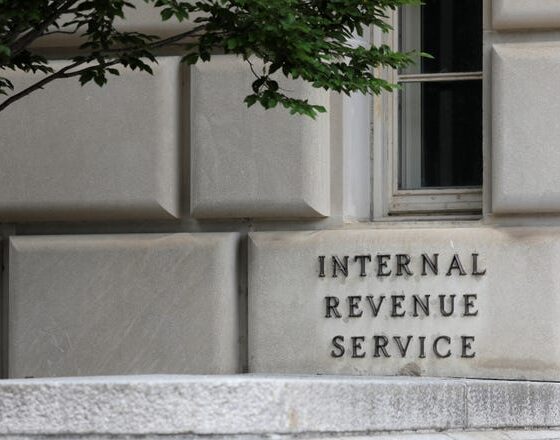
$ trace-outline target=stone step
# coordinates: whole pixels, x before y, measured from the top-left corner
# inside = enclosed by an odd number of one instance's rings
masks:
[[[269,376],[247,375],[211,376],[155,375],[76,378],[5,380],[0,382],[0,436],[21,437],[49,435],[58,438],[80,435],[113,436],[241,436],[245,438],[267,436],[330,437],[360,437],[392,434],[390,438],[456,439],[471,438],[545,439],[560,438],[560,434],[549,429],[560,426],[560,383],[403,377],[295,376]],[[522,430],[514,435],[505,430]]]

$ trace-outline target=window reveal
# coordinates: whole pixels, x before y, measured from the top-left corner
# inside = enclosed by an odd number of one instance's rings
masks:
[[[373,127],[374,141],[374,190],[373,213],[376,219],[392,216],[452,215],[470,218],[479,216],[482,208],[482,18],[483,0],[425,0],[423,6],[403,6],[391,16],[392,34],[373,33],[378,44],[389,44],[402,50],[429,53],[434,58],[420,58],[417,63],[401,71],[379,71],[378,74],[400,85],[400,91],[375,98]]]

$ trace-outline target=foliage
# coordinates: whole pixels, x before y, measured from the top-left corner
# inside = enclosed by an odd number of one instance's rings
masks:
[[[163,21],[174,18],[185,24],[185,31],[166,39],[133,31],[120,31],[117,22],[136,6],[126,0],[0,0],[0,95],[12,93],[0,106],[0,111],[17,100],[57,79],[77,77],[82,85],[92,81],[102,87],[110,76],[119,74],[118,66],[152,73],[150,63],[158,62],[155,56],[161,49],[171,46],[182,52],[184,62],[191,64],[201,61],[209,61],[214,53],[230,53],[243,57],[251,66],[255,75],[251,94],[244,99],[248,106],[258,103],[268,109],[280,104],[294,113],[314,116],[325,109],[300,98],[290,96],[278,86],[275,72],[294,79],[300,78],[316,87],[348,94],[357,92],[377,94],[396,86],[374,76],[373,68],[380,66],[402,68],[411,62],[412,55],[397,52],[384,45],[364,47],[352,45],[353,36],[362,34],[373,25],[386,33],[390,28],[386,21],[387,11],[406,4],[419,4],[418,0],[142,0],[159,10]],[[55,71],[36,47],[37,40],[54,33],[81,34],[80,50],[65,67]],[[7,69],[43,74],[37,82],[27,89],[14,93],[12,83],[1,75]],[[254,69],[252,59],[262,59],[262,68]]]

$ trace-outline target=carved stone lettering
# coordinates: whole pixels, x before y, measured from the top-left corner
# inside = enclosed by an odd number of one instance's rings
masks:
[[[411,276],[416,273],[423,277],[440,275],[439,269],[441,262],[438,253],[429,254],[411,255],[405,253],[397,254],[390,254],[379,252],[372,257],[372,254],[364,254],[351,256],[333,254],[330,258],[332,278],[355,276],[365,277],[372,276],[380,277],[397,276]],[[486,269],[480,266],[478,252],[467,255],[454,254],[448,261],[442,263],[447,270],[443,273],[447,276],[464,276],[469,275],[479,277],[486,275]],[[325,277],[326,256],[318,256],[319,277]],[[464,261],[470,265],[465,267]]]
[[[351,319],[370,320],[376,332],[370,335],[334,335],[330,343],[330,356],[335,359],[347,357],[354,359],[416,358],[423,359],[429,356],[442,360],[450,358],[471,359],[477,357],[474,348],[475,337],[468,335],[453,336],[446,334],[424,335],[391,335],[383,333],[383,321],[389,319],[452,319],[473,318],[478,316],[478,294],[470,292],[418,292],[418,284],[414,284],[414,291],[408,292],[404,290],[399,292],[384,291],[382,285],[373,283],[372,294],[363,295],[346,293],[342,284],[340,295],[325,295],[324,300],[324,318],[345,321]],[[343,279],[350,277],[370,278],[374,281],[392,277],[421,279],[425,277],[484,277],[488,270],[481,265],[477,251],[467,254],[454,253],[443,262],[439,253],[427,252],[418,254],[373,252],[354,255],[318,255],[318,278],[330,278],[325,274],[330,273],[332,278]],[[440,272],[441,265],[445,271]]]

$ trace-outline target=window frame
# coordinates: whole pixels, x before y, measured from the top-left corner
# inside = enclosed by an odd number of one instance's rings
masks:
[[[483,186],[415,189],[399,189],[399,169],[401,165],[399,155],[399,91],[385,92],[373,97],[372,116],[372,135],[373,151],[372,155],[373,165],[373,219],[376,220],[418,217],[466,219],[478,219],[482,216]],[[418,82],[420,78],[424,81],[432,81],[472,79],[484,81],[484,72],[417,74],[399,74],[395,70],[386,68],[377,68],[374,72],[376,76],[387,80],[392,83]],[[372,40],[375,45],[386,44],[393,48],[399,48],[399,26],[398,11],[391,11],[388,18],[393,30],[386,34],[377,29],[373,30]]]

